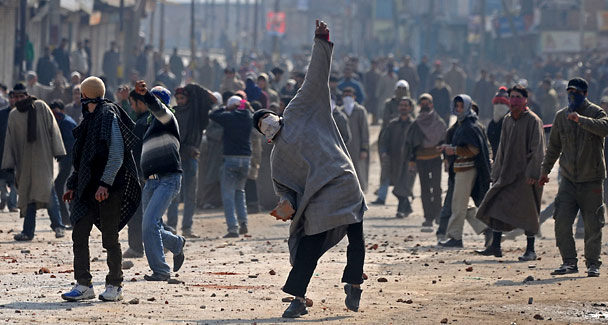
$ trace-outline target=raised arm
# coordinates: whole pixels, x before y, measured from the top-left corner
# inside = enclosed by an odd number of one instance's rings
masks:
[[[303,84],[286,109],[305,107],[310,108],[310,105],[305,105],[323,98],[327,98],[327,108],[330,109],[329,96],[330,98],[329,79],[333,48],[333,44],[329,40],[329,31],[325,23],[317,21],[317,26],[311,58]]]

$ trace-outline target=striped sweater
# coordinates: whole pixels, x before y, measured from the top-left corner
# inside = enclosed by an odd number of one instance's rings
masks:
[[[179,128],[177,120],[172,112],[154,96],[148,92],[144,97],[148,109],[154,117],[149,127],[144,136],[143,141],[141,161],[141,167],[145,178],[155,174],[159,175],[182,172],[181,165],[181,160],[179,152],[180,146],[180,139]]]

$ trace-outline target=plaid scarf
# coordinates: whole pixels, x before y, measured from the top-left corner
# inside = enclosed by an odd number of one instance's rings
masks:
[[[91,113],[85,110],[84,119],[80,125],[72,131],[76,141],[74,145],[73,158],[74,172],[68,180],[68,189],[75,189],[75,194],[73,210],[71,217],[72,225],[87,214],[92,195],[91,188],[96,189],[99,179],[93,179],[92,167],[94,160],[100,153],[108,150],[111,136],[112,123],[115,115],[117,117],[119,126],[124,142],[124,160],[121,169],[125,169],[124,178],[124,192],[122,200],[119,229],[123,228],[138,208],[141,200],[141,188],[138,178],[138,174],[132,153],[132,149],[139,140],[132,131],[135,125],[125,111],[119,106],[106,99],[98,99],[96,109]],[[100,227],[99,219],[95,221],[96,226]]]

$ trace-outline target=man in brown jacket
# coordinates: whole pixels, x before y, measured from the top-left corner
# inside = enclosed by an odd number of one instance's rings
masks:
[[[525,230],[527,237],[527,246],[525,254],[518,259],[522,261],[531,261],[537,258],[534,248],[535,235],[539,232],[539,218],[542,189],[537,183],[541,173],[541,165],[544,155],[544,132],[541,119],[527,107],[528,90],[524,87],[518,85],[509,89],[510,107],[510,113],[504,118],[500,144],[496,153],[491,175],[492,186],[484,198],[476,216],[494,231],[492,245],[483,250],[477,251],[479,255],[502,257],[501,242],[502,232],[520,228]]]
[[[572,232],[572,226],[579,209],[582,213],[585,231],[585,255],[588,277],[599,277],[602,229],[605,223],[603,193],[603,181],[606,177],[606,172],[603,149],[604,139],[608,134],[608,116],[604,110],[587,99],[588,82],[580,77],[570,80],[567,87],[569,106],[557,112],[550,135],[548,147],[542,166],[542,175],[539,182],[541,186],[549,182],[548,174],[559,157],[562,178],[556,199],[556,210],[554,214],[556,242],[563,260],[563,265],[554,271],[551,275],[564,275],[578,272],[576,248]]]

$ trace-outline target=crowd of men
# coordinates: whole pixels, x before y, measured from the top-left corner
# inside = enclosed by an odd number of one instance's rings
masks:
[[[324,24],[317,26],[315,50],[306,73],[298,65],[291,71],[246,58],[239,68],[223,67],[207,58],[197,66],[186,67],[176,49],[167,63],[147,45],[127,81],[117,73],[120,57],[114,42],[103,57],[103,78],[90,76],[90,51],[85,41],[69,54],[67,40],[40,58],[36,71],[27,72],[24,83],[0,88],[0,140],[2,159],[0,178],[0,206],[24,217],[23,230],[13,238],[20,242],[34,239],[37,209],[47,209],[56,238],[65,237],[65,229],[72,229],[76,286],[61,296],[68,301],[94,298],[90,269],[88,238],[93,225],[100,228],[110,271],[100,300],[122,300],[122,258],[147,258],[152,273],[145,280],[165,281],[171,278],[171,269],[165,260],[165,251],[173,252],[173,271],[179,270],[184,261],[184,247],[188,238],[199,238],[193,228],[195,210],[223,207],[227,230],[224,239],[248,235],[248,214],[271,209],[278,219],[301,218],[300,196],[284,189],[290,185],[277,183],[282,177],[287,183],[294,177],[280,174],[274,164],[289,163],[280,153],[283,138],[299,136],[297,124],[311,123],[332,140],[316,144],[337,150],[336,160],[347,156],[359,188],[345,185],[354,194],[375,191],[374,205],[385,205],[391,185],[399,203],[395,218],[406,218],[415,212],[412,207],[415,181],[418,177],[425,229],[437,224],[438,247],[462,248],[465,219],[478,234],[485,234],[485,246],[476,253],[502,258],[501,242],[504,236],[525,233],[528,243],[520,261],[537,260],[534,246],[542,221],[554,216],[556,239],[564,263],[552,273],[558,275],[578,272],[572,225],[580,210],[576,235],[584,236],[587,273],[591,278],[599,275],[602,226],[604,222],[605,138],[608,134],[608,89],[599,89],[608,69],[589,70],[587,66],[559,66],[554,59],[536,63],[526,79],[513,71],[481,70],[476,81],[454,60],[446,70],[442,61],[435,61],[432,69],[426,56],[416,66],[408,55],[399,62],[390,56],[371,60],[367,72],[359,71],[364,64],[355,56],[332,61],[329,32]],[[363,198],[351,197],[353,212],[342,235],[362,242]],[[559,157],[560,163],[559,191],[554,203],[541,212],[542,188]],[[303,107],[327,105],[334,122],[327,125],[295,112]],[[333,227],[306,224],[306,235],[292,231],[299,241],[313,246],[308,229],[324,229],[314,234],[331,232]],[[351,309],[358,309],[359,278],[346,289]],[[128,224],[129,247],[122,253],[117,233]],[[381,175],[370,175],[370,158],[377,153],[381,166]],[[286,290],[302,300],[306,288],[293,284]],[[295,318],[303,313],[301,303],[285,314]],[[379,177],[379,188],[370,188],[369,177]],[[370,139],[372,125],[379,127],[378,139]],[[183,202],[181,228],[178,235],[179,205]],[[444,171],[448,176],[448,189],[441,188]],[[584,75],[566,81],[563,76]],[[302,258],[293,251],[292,262]],[[302,145],[302,156],[311,147]],[[321,94],[327,87],[327,103]]]

